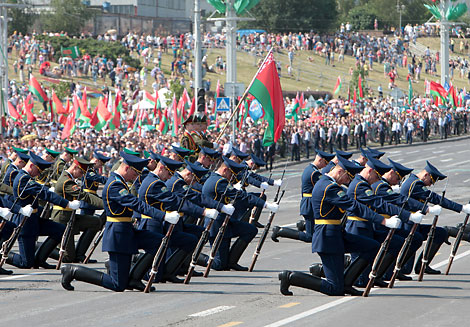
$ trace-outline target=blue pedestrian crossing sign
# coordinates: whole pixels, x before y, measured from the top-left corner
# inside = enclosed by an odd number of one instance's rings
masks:
[[[220,97],[216,98],[216,108],[217,112],[226,112],[230,111],[231,106],[230,105],[230,98],[228,97]]]

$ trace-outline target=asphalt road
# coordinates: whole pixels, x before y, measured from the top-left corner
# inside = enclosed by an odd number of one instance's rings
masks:
[[[468,319],[466,313],[470,300],[470,247],[468,242],[462,242],[458,256],[454,262],[450,275],[425,276],[424,281],[397,282],[394,289],[373,289],[369,298],[345,297],[330,297],[313,291],[292,287],[295,296],[285,297],[279,293],[278,272],[284,269],[306,271],[312,262],[319,262],[318,256],[311,253],[310,245],[299,241],[283,239],[277,244],[268,238],[253,273],[243,272],[211,272],[209,278],[193,278],[190,285],[156,284],[157,291],[149,294],[132,291],[115,293],[96,286],[74,281],[75,292],[65,291],[60,284],[60,272],[53,270],[26,270],[14,269],[14,276],[0,276],[0,326],[169,326],[303,326],[307,325],[324,326],[368,326],[380,323],[381,327],[390,326],[453,326],[466,324]],[[470,201],[470,147],[467,139],[453,142],[389,149],[387,156],[419,171],[428,159],[449,177],[447,197],[462,204]],[[287,167],[286,193],[274,223],[293,226],[299,218],[300,176],[306,163]],[[464,220],[464,215],[443,210],[438,225],[453,225]],[[451,247],[445,244],[433,261],[433,267],[445,268]],[[240,264],[249,265],[258,237],[242,256]],[[100,262],[89,266],[102,270],[106,254],[98,251],[95,256]],[[435,192],[441,192],[446,182],[440,182],[435,188]],[[268,198],[273,199],[275,189],[267,191]],[[281,174],[281,168],[272,175],[278,179]],[[266,222],[268,214],[263,212],[261,222]],[[427,216],[424,221],[430,224],[432,217]]]

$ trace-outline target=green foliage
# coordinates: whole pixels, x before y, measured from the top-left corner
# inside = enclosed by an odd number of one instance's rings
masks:
[[[348,17],[348,21],[351,23],[354,30],[366,30],[374,28],[374,21],[377,17],[375,13],[372,8],[368,5],[364,5],[356,7],[350,11]]]
[[[52,32],[66,32],[72,35],[76,35],[87,20],[90,19],[93,14],[91,10],[87,9],[81,0],[51,0],[50,2],[51,12],[47,12],[41,13],[40,18],[45,30]]]
[[[46,42],[50,42],[55,49],[55,53],[54,57],[56,61],[61,57],[60,48],[65,47],[77,46],[82,54],[88,53],[90,56],[103,55],[112,60],[116,63],[116,57],[121,56],[128,65],[137,69],[141,69],[141,63],[138,59],[132,58],[129,54],[129,50],[118,42],[107,42],[89,38],[85,39],[78,39],[66,37],[65,36],[59,37],[56,36],[52,37],[41,35],[37,37]]]
[[[326,31],[330,30],[336,25],[338,14],[335,1],[327,0],[318,0],[314,1],[308,0],[263,0],[250,11],[256,17],[256,21],[239,24],[245,28],[260,28],[272,32],[298,32],[300,31],[307,32],[311,30],[320,31]]]
[[[28,32],[28,27],[32,26],[38,15],[32,13],[26,9],[14,9],[12,8],[8,10],[8,17],[12,19],[8,24],[8,34],[11,35],[15,31],[24,34]],[[20,2],[17,0],[9,0],[1,2],[7,3],[11,3],[16,4]],[[29,1],[22,1],[21,3],[29,4]]]
[[[181,97],[183,93],[184,89],[184,88],[181,84],[177,78],[176,80],[172,80],[168,83],[170,84],[169,93],[166,103],[167,106],[170,106],[174,95],[175,98],[177,102]]]
[[[51,84],[51,86],[54,90],[54,91],[57,95],[59,99],[65,99],[65,98],[70,96],[70,83],[68,82],[61,82],[58,84]]]
[[[367,71],[363,68],[365,67],[356,67],[353,72],[350,83],[349,83],[351,91],[357,88],[358,87],[358,83],[359,75],[361,76],[363,88],[364,88],[365,78],[369,75],[368,69]]]

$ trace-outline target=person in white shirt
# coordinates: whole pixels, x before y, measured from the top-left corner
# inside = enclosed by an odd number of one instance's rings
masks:
[[[411,119],[408,119],[407,128],[406,141],[407,145],[409,141],[410,146],[412,143],[413,133],[414,129],[414,125]]]
[[[341,137],[343,144],[343,150],[346,151],[347,151],[348,141],[349,132],[349,128],[346,123],[347,122],[343,121],[342,128],[342,137]]]
[[[291,161],[294,161],[294,158],[296,161],[300,161],[300,151],[299,147],[300,143],[300,137],[298,132],[296,128],[292,134],[291,139],[292,150],[291,157]]]
[[[304,139],[304,142],[306,154],[306,158],[309,159],[310,151],[309,153],[310,149],[311,135],[310,128],[307,127],[305,131],[303,139]]]

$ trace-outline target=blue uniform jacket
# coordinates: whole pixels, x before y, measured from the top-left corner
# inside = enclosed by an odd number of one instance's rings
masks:
[[[361,176],[357,174],[349,185],[347,192],[348,196],[361,203],[370,207],[370,208],[375,210],[380,214],[391,216],[400,214],[399,219],[406,223],[408,220],[410,215],[410,211],[404,210],[400,213],[401,208],[389,203],[385,201],[381,197],[375,196],[370,184]],[[366,229],[371,233],[373,230],[373,225],[367,220],[348,211],[348,220],[346,230],[354,234],[363,234],[358,231],[358,229]]]
[[[202,186],[209,177],[210,175],[210,172],[207,173],[207,174],[201,177],[199,182]],[[199,166],[202,167],[204,166],[198,161],[197,160],[194,164]]]
[[[183,198],[176,193],[170,191],[164,182],[154,173],[150,172],[144,180],[143,180],[139,190],[139,199],[152,206],[158,208],[162,211],[177,211]],[[204,208],[194,204],[189,201],[185,201],[180,212],[197,218],[202,217],[204,213]],[[146,229],[147,224],[153,224],[154,229],[158,229],[162,228],[161,224],[157,221],[149,219],[145,216],[142,216],[140,221],[139,228],[142,229]],[[177,228],[182,229],[183,222],[180,218]],[[139,217],[139,214],[135,213],[133,217]]]
[[[312,199],[314,210],[315,225],[312,240],[312,252],[317,252],[333,254],[340,254],[344,253],[344,245],[342,232],[341,220],[345,211],[364,218],[374,223],[382,223],[383,217],[347,195],[343,188],[338,184],[329,176],[323,175],[314,186],[312,195]]]
[[[391,186],[386,180],[382,179],[372,185],[372,187],[374,194],[380,197],[386,201],[394,204],[401,207],[405,203],[405,208],[409,211],[415,212],[420,211],[427,212],[427,206],[423,208],[423,203],[410,197],[402,195],[402,194],[394,192]]]
[[[429,203],[436,204],[440,204],[441,198],[442,196],[428,190],[423,181],[422,181],[414,174],[410,174],[409,178],[405,180],[401,187],[400,192],[403,196],[408,196],[411,191],[412,191],[411,197],[417,200],[424,202],[430,193]],[[457,212],[461,212],[462,208],[462,205],[453,201],[444,198],[441,205],[444,208]],[[414,183],[416,185],[413,187]]]
[[[322,175],[323,174],[326,174],[330,172],[336,165],[332,160],[321,170]]]
[[[220,212],[224,204],[225,203],[220,203],[212,198],[206,195],[202,194],[202,185],[198,183],[194,183],[191,187],[191,189],[188,194],[188,200],[196,204],[199,204],[207,208],[213,208],[219,210]],[[181,196],[182,197],[186,195],[188,185],[181,176],[177,172],[165,183],[169,190]]]
[[[302,197],[300,203],[300,214],[304,216],[307,219],[314,220],[314,213],[312,201],[312,195],[313,189],[315,184],[322,175],[316,166],[312,162],[304,170],[301,179],[302,183],[301,188]]]
[[[107,178],[99,174],[92,168],[93,169],[89,169],[85,176],[84,181],[84,191],[87,192],[97,195],[97,191],[99,187],[99,184],[103,184],[103,185],[107,182]],[[98,209],[84,201],[82,201],[80,205],[80,208],[85,209]]]
[[[14,198],[18,198],[18,204],[22,207],[31,204],[33,209],[33,213],[27,220],[20,234],[23,236],[37,236],[39,233],[39,207],[38,200],[34,201],[36,195],[40,199],[63,207],[67,207],[69,201],[65,199],[53,192],[50,192],[48,188],[34,181],[30,175],[25,170],[20,170],[14,180],[13,185],[13,194]],[[17,225],[19,225],[22,219],[22,215],[17,214],[12,217],[12,221]]]
[[[104,210],[107,216],[107,220],[103,236],[103,244],[102,251],[130,254],[138,253],[137,243],[136,238],[137,234],[132,222],[131,218],[134,211],[147,215],[161,222],[164,219],[165,213],[147,204],[131,194],[130,190],[125,181],[118,173],[112,172],[104,187],[103,194],[103,200]]]
[[[217,201],[220,200],[226,189],[227,189],[224,198],[221,202],[224,204],[229,204],[236,196],[236,200],[234,204],[235,210],[234,214],[231,216],[230,220],[239,220],[248,209],[255,206],[263,208],[266,202],[261,198],[242,190],[239,192],[230,185],[228,180],[216,173],[212,173],[203,186],[202,191],[204,195],[208,196]],[[210,237],[215,237],[225,218],[225,214],[220,213],[212,225],[210,233]],[[230,238],[232,235],[231,229],[229,224],[224,235],[224,238]],[[207,226],[209,219],[205,219],[205,225]]]

